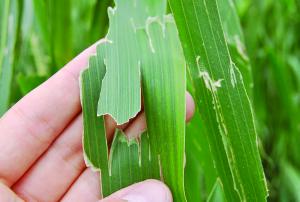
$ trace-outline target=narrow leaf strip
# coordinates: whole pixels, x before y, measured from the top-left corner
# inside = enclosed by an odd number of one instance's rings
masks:
[[[109,180],[108,161],[108,149],[106,141],[106,137],[104,125],[104,117],[97,117],[97,105],[99,97],[101,84],[103,78],[105,74],[105,68],[104,63],[95,56],[92,56],[89,61],[89,68],[83,71],[80,78],[81,82],[81,98],[83,114],[83,122],[84,128],[83,145],[84,153],[86,164],[94,169],[94,170],[99,171],[101,170],[101,180],[103,184],[109,186],[110,182]],[[102,187],[102,194],[107,196],[110,192],[110,189],[106,189]],[[98,58],[102,54],[98,53]]]
[[[144,34],[140,37],[146,37],[149,42],[141,51],[143,54],[141,65],[142,73],[142,86],[148,130],[150,141],[150,145],[153,151],[152,155],[157,155],[159,159],[161,168],[162,179],[171,189],[175,201],[185,201],[184,184],[184,172],[183,165],[184,159],[185,133],[185,93],[186,87],[185,76],[185,62],[176,27],[172,16],[170,15],[160,18],[148,18],[146,30],[147,36]]]
[[[18,33],[20,9],[19,1],[15,0],[5,0],[1,1],[0,10],[0,90],[1,94],[0,99],[0,118],[5,112],[9,106],[13,73],[15,52],[15,47],[17,39]]]
[[[109,159],[110,177],[111,188],[111,192],[114,192],[120,189],[130,185],[136,182],[142,181],[148,179],[160,179],[160,173],[158,165],[158,161],[156,157],[151,155],[151,151],[149,143],[149,137],[147,133],[142,134],[140,139],[136,139],[128,140],[124,133],[120,131],[116,131],[113,142],[111,148]],[[107,185],[102,184],[106,187]]]

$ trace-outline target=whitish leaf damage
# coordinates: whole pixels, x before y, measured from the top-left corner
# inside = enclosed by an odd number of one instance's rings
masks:
[[[202,78],[207,89],[208,89],[212,92],[218,91],[216,90],[221,87],[221,83],[223,80],[224,79],[220,79],[216,80],[212,79],[207,71],[206,71],[204,66],[202,62],[201,64],[200,57],[201,56],[197,56],[196,59],[196,61],[199,73],[199,77]]]
[[[230,80],[233,87],[235,87],[237,84],[237,80],[235,71],[237,67],[236,66],[234,63],[234,62],[231,61],[231,65],[229,69],[230,73]]]
[[[199,77],[203,78],[206,88],[213,92],[217,91],[217,89],[221,87],[221,83],[223,80],[224,79],[213,80],[208,73],[209,72],[204,71],[203,72],[199,72]]]

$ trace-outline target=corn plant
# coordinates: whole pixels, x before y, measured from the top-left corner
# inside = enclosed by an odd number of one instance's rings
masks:
[[[0,4],[0,115],[23,96],[48,78],[85,48],[101,38],[95,55],[91,56],[88,67],[80,76],[81,99],[83,112],[83,147],[86,164],[101,175],[99,195],[103,197],[131,184],[151,178],[160,180],[167,184],[172,192],[174,201],[266,201],[268,196],[270,201],[299,201],[300,174],[299,147],[300,80],[299,19],[300,0],[294,0],[126,0],[62,0],[2,0]],[[147,130],[135,138],[128,138],[122,129],[116,129],[112,142],[106,138],[105,116],[110,115],[119,125],[134,119],[139,113],[146,113]],[[196,105],[196,111],[190,123],[185,123],[185,91],[190,91]]]
[[[206,139],[215,169],[213,183],[219,183],[224,191],[224,198],[229,201],[265,201],[267,194],[266,185],[257,145],[257,138],[252,107],[247,88],[250,92],[251,82],[248,60],[243,43],[243,37],[232,1],[169,1],[172,14],[166,14],[166,1],[126,1],[116,1],[116,8],[109,8],[108,12],[110,24],[108,33],[97,49],[97,55],[91,58],[89,68],[82,73],[81,83],[84,118],[84,147],[87,163],[95,169],[101,170],[102,192],[104,197],[117,190],[134,182],[149,178],[156,178],[162,180],[170,187],[176,201],[187,201],[184,184],[184,157],[185,139],[184,108],[185,104],[184,97],[187,68],[191,88],[193,89],[201,120],[205,129]],[[119,124],[123,124],[136,116],[141,111],[141,93],[142,91],[147,122],[147,132],[141,135],[140,140],[127,140],[121,131],[117,131],[109,154],[102,116],[108,114]],[[221,20],[220,15],[225,17],[226,11],[218,11],[218,6],[230,9],[231,19]],[[194,197],[192,193],[188,193],[191,200]],[[100,158],[103,153],[106,158]],[[234,27],[230,24],[233,19]],[[243,79],[244,74],[247,79]]]

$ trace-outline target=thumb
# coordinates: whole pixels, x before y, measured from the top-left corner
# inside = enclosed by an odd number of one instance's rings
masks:
[[[98,202],[154,202],[152,201],[159,202],[173,202],[171,193],[169,189],[165,184],[160,181],[156,180],[145,180],[147,181],[140,182],[132,185],[128,187],[114,193],[108,197]]]

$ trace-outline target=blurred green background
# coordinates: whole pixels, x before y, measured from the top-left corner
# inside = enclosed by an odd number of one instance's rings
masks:
[[[247,50],[251,61],[254,84],[253,92],[254,98],[253,102],[257,121],[257,128],[260,139],[260,144],[261,154],[268,183],[270,197],[270,201],[300,201],[300,17],[299,13],[300,9],[300,0],[254,0],[250,1],[240,0],[237,2],[238,10],[243,28],[246,41]]]
[[[300,201],[300,14],[300,0],[235,0],[236,6],[244,32],[247,50],[251,63],[254,82],[253,91],[253,104],[255,111],[257,128],[259,135],[259,145],[264,167],[268,182],[269,194],[269,201]],[[106,8],[114,3],[110,0],[0,0],[0,116],[4,114],[7,109],[31,90],[47,79],[76,55],[105,35],[108,24]],[[188,154],[194,150],[190,148],[187,153],[190,164],[196,164],[188,168],[194,169],[198,166],[205,166],[205,161],[210,161],[208,156],[196,157]],[[193,130],[193,127],[201,127],[197,116],[189,126],[189,130]],[[190,184],[191,189],[202,188]],[[187,145],[192,148],[192,143],[190,144],[188,138]],[[200,177],[208,174],[199,172]],[[187,173],[186,178],[194,178]],[[203,194],[202,199],[208,197]]]

